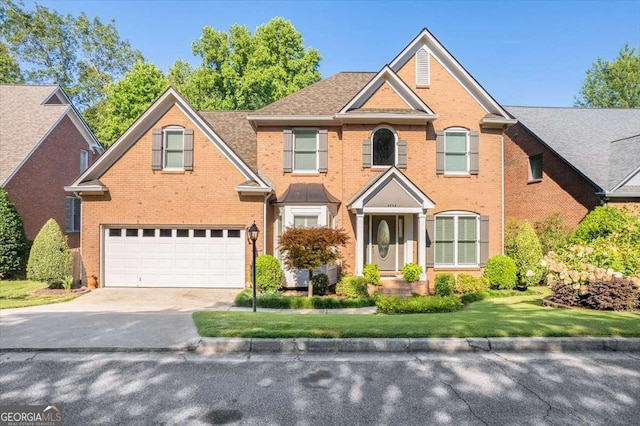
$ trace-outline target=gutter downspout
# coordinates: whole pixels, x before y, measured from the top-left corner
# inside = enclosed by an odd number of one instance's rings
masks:
[[[267,205],[268,201],[267,201],[271,194],[270,193],[265,195],[263,202],[263,225],[262,223],[263,229],[263,243],[262,241],[263,249],[262,254],[266,254],[266,250],[267,230]]]
[[[501,137],[501,191],[501,253],[504,254],[504,245],[505,241],[504,237],[505,223],[505,179],[504,172],[505,168],[504,161],[504,133],[505,129],[502,130]]]

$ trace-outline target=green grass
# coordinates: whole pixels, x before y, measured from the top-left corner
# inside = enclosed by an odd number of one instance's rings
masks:
[[[35,296],[30,296],[29,293],[35,290],[47,287],[48,284],[34,281],[0,281],[0,309],[6,309],[57,303],[71,300],[79,296],[79,294],[50,295],[48,296],[41,295]]]
[[[449,313],[390,315],[306,315],[283,313],[221,312],[194,312],[194,320],[201,336],[208,337],[282,338],[308,337],[331,338],[380,337],[463,337],[602,336],[640,337],[640,314],[627,312],[611,312],[559,309],[542,306],[542,298],[548,293],[491,299],[471,303],[461,311]]]

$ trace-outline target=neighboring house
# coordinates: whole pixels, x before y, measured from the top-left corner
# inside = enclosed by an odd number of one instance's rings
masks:
[[[339,73],[256,111],[196,112],[173,88],[166,91],[116,142],[99,160],[66,189],[82,197],[83,205],[81,250],[86,274],[99,276],[101,286],[242,287],[250,280],[251,246],[247,243],[245,229],[254,222],[260,227],[259,252],[278,255],[277,239],[288,226],[325,226],[345,228],[351,239],[343,251],[342,272],[360,274],[365,263],[376,263],[385,274],[397,274],[407,262],[419,263],[426,271],[422,278],[433,281],[435,273],[448,271],[480,274],[488,257],[503,252],[503,130],[516,121],[484,90],[430,32],[424,30],[378,73]],[[299,284],[290,274],[289,285]]]
[[[604,109],[521,107],[504,107],[520,122],[506,131],[505,150],[505,216],[535,223],[554,213],[559,213],[568,225],[573,227],[591,210],[600,204],[640,206],[640,109]]]
[[[0,85],[0,184],[5,190],[22,218],[27,238],[33,240],[47,219],[54,218],[67,236],[70,247],[78,247],[80,243],[80,199],[65,192],[64,188],[84,171],[104,151],[59,85]]]

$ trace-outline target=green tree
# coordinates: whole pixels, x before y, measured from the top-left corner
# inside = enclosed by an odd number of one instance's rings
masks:
[[[193,54],[202,58],[202,63],[194,70],[187,69],[182,61],[178,61],[169,74],[188,75],[187,79],[177,86],[178,90],[185,95],[191,104],[198,109],[256,109],[299,90],[319,80],[320,76],[318,69],[321,58],[316,49],[303,47],[303,39],[290,22],[282,18],[276,17],[266,24],[260,25],[252,35],[246,26],[232,25],[228,33],[216,30],[209,26],[203,28],[202,36],[192,44]]]
[[[344,229],[332,229],[324,227],[313,227],[311,228],[289,228],[280,236],[279,243],[280,250],[283,252],[283,258],[285,266],[288,270],[299,269],[306,269],[309,273],[308,285],[309,289],[308,293],[311,297],[313,293],[313,287],[312,283],[313,271],[324,264],[332,263],[340,258],[339,247],[343,246],[348,242],[349,238]]]
[[[599,58],[593,64],[591,69],[587,70],[585,79],[579,94],[575,99],[574,105],[579,107],[598,108],[640,108],[640,48],[631,48],[627,43],[620,51],[619,56],[611,62]]]
[[[161,70],[156,66],[147,62],[138,62],[133,67],[122,79],[107,86],[105,100],[90,111],[87,117],[99,140],[105,145],[111,145],[168,87],[168,83]]]
[[[29,257],[27,268],[27,279],[45,282],[50,285],[63,282],[66,277],[72,274],[72,257],[67,244],[67,238],[63,234],[57,222],[53,219],[49,219],[41,229],[34,240]]]
[[[13,204],[4,189],[0,188],[0,279],[13,276],[22,271],[24,264],[25,252],[27,244],[22,220]]]
[[[81,111],[102,99],[104,87],[110,82],[122,76],[142,55],[133,49],[127,41],[121,40],[115,27],[114,21],[104,24],[97,18],[90,20],[84,13],[77,17],[70,14],[62,14],[38,4],[33,10],[24,10],[22,3],[16,3],[11,0],[3,0],[0,4],[0,35],[22,67],[24,80],[29,83],[59,83]]]
[[[13,55],[10,53],[6,44],[0,41],[0,83],[12,84],[15,83],[22,83],[23,79],[21,74],[19,65]]]
[[[530,286],[538,285],[542,277],[542,269],[540,265],[543,256],[540,242],[533,228],[526,219],[521,224],[515,239],[513,256],[511,256],[514,260],[517,266],[518,286],[525,289]]]

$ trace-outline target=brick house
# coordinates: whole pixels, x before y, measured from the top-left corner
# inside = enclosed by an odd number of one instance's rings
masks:
[[[341,272],[359,274],[366,263],[376,263],[387,275],[397,274],[407,262],[416,262],[424,268],[423,282],[434,279],[435,273],[449,271],[480,274],[488,257],[502,252],[504,215],[503,170],[504,128],[516,122],[474,79],[426,28],[378,73],[341,72],[256,111],[196,112],[173,88],[166,91],[99,160],[66,189],[83,198],[81,251],[86,275],[97,275],[102,286],[243,287],[249,279],[250,247],[246,240],[246,228],[255,222],[261,230],[258,252],[278,255],[277,238],[289,226],[325,226],[345,228],[350,237],[341,266]],[[302,284],[294,274],[288,274],[288,286]],[[327,272],[335,282],[338,267],[329,267]]]
[[[33,240],[46,221],[53,217],[68,237],[69,246],[73,248],[80,246],[80,199],[65,192],[64,186],[69,184],[88,168],[103,151],[103,149],[59,85],[0,85],[0,182],[22,218],[27,238]]]
[[[558,212],[569,226],[574,227],[591,210],[601,204],[620,206],[640,206],[640,109],[604,109],[521,107],[504,107],[518,120],[518,124],[508,128],[505,135],[505,215],[520,220],[526,219],[533,223]]]

